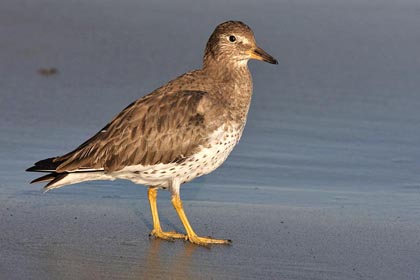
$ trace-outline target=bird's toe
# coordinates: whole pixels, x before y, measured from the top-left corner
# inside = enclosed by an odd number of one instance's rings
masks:
[[[217,239],[210,237],[189,236],[188,236],[187,239],[189,241],[192,243],[202,246],[208,247],[213,244],[220,244],[229,245],[233,242],[231,240],[225,239]]]
[[[185,239],[187,235],[173,231],[166,232],[159,230],[153,229],[149,235],[149,237],[153,237],[163,239],[169,241],[174,241],[174,239]]]

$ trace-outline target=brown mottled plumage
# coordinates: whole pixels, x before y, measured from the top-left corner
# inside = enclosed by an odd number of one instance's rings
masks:
[[[247,65],[248,59],[258,59],[273,63],[278,62],[256,45],[252,30],[247,25],[237,21],[230,21],[218,25],[207,43],[202,69],[190,72],[183,75],[134,102],[117,115],[113,120],[100,131],[73,151],[62,156],[47,159],[38,162],[26,171],[50,172],[49,174],[34,180],[33,182],[49,182],[46,186],[47,190],[70,184],[91,180],[113,180],[118,178],[131,180],[136,183],[149,185],[149,197],[154,224],[152,235],[163,239],[185,238],[196,244],[205,245],[215,243],[227,243],[229,241],[198,237],[191,228],[185,215],[179,195],[179,188],[181,184],[214,170],[223,163],[240,138],[245,124],[252,93],[252,81]],[[157,212],[156,197],[158,188],[169,188],[172,193],[172,201],[187,231],[187,235],[161,231]]]
[[[221,120],[205,113],[208,109],[213,108],[212,113],[225,114],[224,109],[216,100],[203,91],[189,91],[185,90],[164,95],[155,93],[138,100],[123,111],[108,125],[87,142],[73,152],[53,160],[60,163],[56,169],[57,172],[62,172],[83,169],[103,169],[107,172],[117,171],[131,165],[154,165],[160,163],[168,163],[179,162],[197,152],[198,146],[206,144],[206,134],[210,130],[214,130],[221,125]]]

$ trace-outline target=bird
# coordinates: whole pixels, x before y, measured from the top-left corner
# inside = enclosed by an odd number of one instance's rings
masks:
[[[48,182],[44,187],[45,191],[68,185],[87,181],[125,179],[148,187],[148,197],[153,224],[153,228],[149,236],[166,240],[183,239],[197,245],[208,246],[215,244],[230,244],[232,240],[198,236],[193,229],[185,213],[180,195],[180,185],[213,171],[223,163],[239,141],[245,126],[253,92],[252,78],[248,66],[248,60],[254,59],[278,65],[277,60],[257,45],[253,32],[249,26],[240,21],[228,21],[217,25],[210,37],[205,48],[202,68],[184,74],[131,103],[98,132],[71,152],[39,161],[25,171],[49,173],[30,182]],[[157,205],[157,194],[159,189],[168,189],[171,194],[171,201],[185,229],[185,233],[163,230],[160,223]]]

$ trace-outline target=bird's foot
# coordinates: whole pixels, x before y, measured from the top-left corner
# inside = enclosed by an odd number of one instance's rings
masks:
[[[202,246],[208,247],[212,244],[220,244],[229,245],[233,242],[230,240],[220,239],[216,239],[209,237],[200,237],[196,235],[192,235],[194,236],[186,236],[186,238],[184,238],[194,244],[196,244]]]
[[[153,229],[149,235],[149,237],[153,236],[156,238],[158,238],[170,241],[174,241],[174,239],[185,239],[188,237],[184,234],[175,232],[176,231],[163,232],[165,231]]]

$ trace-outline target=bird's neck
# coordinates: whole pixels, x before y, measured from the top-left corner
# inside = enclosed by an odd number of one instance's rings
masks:
[[[218,64],[205,64],[203,68],[204,73],[211,77],[214,83],[218,85],[219,91],[215,92],[218,97],[230,110],[235,115],[235,119],[245,122],[252,96],[252,78],[246,62],[245,60],[244,62],[226,63],[222,65]]]

